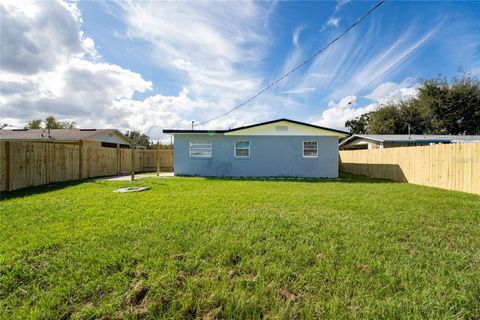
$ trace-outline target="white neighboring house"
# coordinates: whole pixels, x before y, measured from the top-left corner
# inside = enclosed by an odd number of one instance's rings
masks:
[[[131,140],[117,129],[15,129],[13,130],[0,130],[0,140],[19,141],[29,141],[62,142],[66,143],[79,142],[106,147],[116,148],[117,146],[123,148],[130,148]]]
[[[411,146],[422,146],[435,144],[458,143],[467,143],[480,142],[480,135],[403,135],[398,134],[392,135],[383,135],[361,134],[355,134],[342,141],[339,145],[340,150],[374,149]]]

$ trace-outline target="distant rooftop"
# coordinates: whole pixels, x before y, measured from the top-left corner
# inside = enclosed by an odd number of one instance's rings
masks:
[[[355,134],[350,137],[342,142],[340,146],[344,145],[353,140],[357,138],[373,141],[380,142],[391,142],[395,143],[416,142],[448,143],[461,142],[480,142],[480,135],[421,135],[395,134],[385,135],[363,134]]]
[[[15,129],[13,130],[0,130],[0,140],[23,140],[65,141],[74,141],[87,140],[92,137],[101,134],[105,134],[117,132],[121,135],[124,135],[115,129],[42,129]]]
[[[354,136],[373,140],[382,141],[391,141],[389,142],[397,141],[406,142],[414,140],[415,141],[442,141],[463,140],[461,141],[468,140],[476,140],[480,141],[480,135],[407,135],[409,134],[403,135],[399,134],[387,135],[382,135],[360,134],[355,134]]]

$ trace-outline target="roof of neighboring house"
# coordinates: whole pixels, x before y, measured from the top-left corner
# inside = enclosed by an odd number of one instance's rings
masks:
[[[116,129],[42,129],[16,129],[12,130],[0,130],[0,140],[26,140],[33,141],[31,140],[40,141],[73,141],[88,140],[98,135],[103,134],[116,133],[120,135],[128,141],[130,141],[130,139]]]
[[[300,125],[302,125],[318,129],[322,129],[344,134],[351,134],[348,132],[315,125],[294,120],[284,118],[269,121],[255,124],[231,129],[223,130],[199,130],[165,129],[164,128],[163,133],[225,133],[237,131],[256,127],[284,121]]]
[[[380,143],[389,142],[395,143],[416,142],[480,142],[480,135],[407,135],[400,134],[384,135],[360,134],[354,134],[340,143],[340,146],[343,146],[356,139],[362,139]]]

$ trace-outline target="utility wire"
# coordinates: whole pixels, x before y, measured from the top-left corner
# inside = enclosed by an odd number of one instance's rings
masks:
[[[197,125],[203,125],[207,123],[227,115],[244,106],[255,99],[262,94],[282,80],[286,78],[299,69],[310,62],[336,42],[347,33],[356,26],[360,23],[385,2],[385,0],[381,0],[373,7],[358,19],[351,25],[327,44],[307,59],[301,63],[296,66],[285,74],[272,82],[260,91],[253,96],[227,112],[200,123]]]

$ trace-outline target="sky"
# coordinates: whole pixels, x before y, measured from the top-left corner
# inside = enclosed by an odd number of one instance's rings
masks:
[[[9,128],[21,128],[30,120],[54,115],[58,119],[75,122],[81,128],[113,128],[142,131],[155,140],[167,140],[161,129],[190,128],[192,120],[199,124],[230,110],[246,100],[313,54],[342,32],[378,2],[367,1],[293,1],[257,2],[253,1],[129,2],[94,1],[74,2],[47,1],[29,2],[5,0],[0,3],[1,25],[0,122],[9,124]],[[372,110],[381,103],[414,97],[420,80],[438,76],[455,77],[464,72],[480,77],[480,2],[416,1],[387,1],[368,17],[313,60],[251,102],[229,115],[195,127],[199,129],[225,129],[280,118],[287,118],[343,130],[345,121]]]

